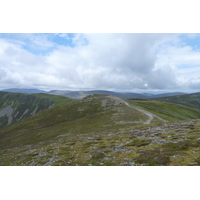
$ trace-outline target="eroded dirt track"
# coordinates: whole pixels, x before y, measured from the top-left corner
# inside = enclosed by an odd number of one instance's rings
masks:
[[[110,98],[115,99],[115,100],[120,102],[126,105],[131,108],[133,108],[144,114],[148,116],[150,118],[145,122],[143,123],[145,124],[150,124],[154,117],[164,122],[168,122],[167,121],[163,119],[152,113],[142,109],[136,106],[131,105],[127,102],[120,98],[112,96],[110,96]]]

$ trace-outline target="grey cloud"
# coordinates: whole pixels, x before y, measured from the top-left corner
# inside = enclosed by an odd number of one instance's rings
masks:
[[[146,81],[148,85],[147,89],[175,89],[177,86],[176,80],[176,76],[174,72],[170,67],[166,65],[167,66],[162,66],[164,67],[153,71],[152,72],[145,76]]]
[[[157,74],[160,81],[160,72],[151,72],[154,68],[156,60],[156,56],[154,50],[156,43],[157,42],[162,39],[162,33],[159,37],[155,34],[106,34],[102,35],[98,35],[97,37],[102,37],[98,40],[93,35],[89,35],[89,41],[91,42],[91,46],[84,47],[92,54],[91,59],[88,63],[95,63],[93,68],[95,71],[99,69],[98,65],[101,66],[101,74],[96,78],[95,87],[101,87],[102,85],[110,87],[111,86],[118,88],[139,88],[141,89],[146,88],[145,84],[148,82],[149,76],[153,77],[153,81],[148,84],[152,87],[155,86],[160,86],[160,84],[155,84],[156,80],[156,76]],[[170,79],[171,74],[166,71],[161,76],[166,76]]]
[[[190,64],[195,57],[195,64],[200,64],[198,58],[199,52],[193,52],[191,48],[181,48],[174,45],[170,46],[169,42],[176,44],[178,35],[174,34],[77,34],[73,40],[75,47],[69,47],[59,46],[47,55],[43,56],[35,55],[24,49],[18,44],[12,44],[4,40],[0,40],[0,79],[3,80],[2,77],[6,77],[5,83],[34,87],[35,86],[44,86],[51,89],[56,88],[61,88],[65,89],[70,88],[74,89],[81,88],[89,88],[104,89],[108,88],[119,89],[171,89],[180,88],[180,83],[188,85],[189,78],[186,83],[183,78],[187,73],[180,73],[176,67],[182,65],[181,56],[184,51],[184,56],[190,55],[186,59]],[[40,46],[41,38],[32,42]],[[33,36],[27,35],[26,37],[35,39]],[[45,46],[52,46],[50,43]],[[46,37],[44,41],[48,39]],[[163,49],[165,46],[165,52]]]
[[[6,74],[5,70],[1,67],[0,68],[0,81],[2,82],[6,76]]]

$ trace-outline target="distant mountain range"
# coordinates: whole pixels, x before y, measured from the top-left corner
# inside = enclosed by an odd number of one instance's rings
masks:
[[[1,91],[20,93],[32,94],[37,93],[43,93],[55,95],[63,96],[76,99],[81,99],[87,96],[94,94],[100,94],[116,96],[122,98],[130,99],[133,98],[141,98],[145,99],[154,98],[171,96],[182,95],[187,94],[185,93],[180,92],[166,93],[160,94],[142,93],[129,93],[131,92],[123,93],[110,91],[102,90],[81,91],[77,91],[61,90],[52,90],[48,92],[43,90],[33,89],[26,89],[13,88],[9,89],[5,89]]]
[[[19,93],[31,94],[38,93],[45,93],[47,92],[42,90],[36,89],[23,89],[15,88],[11,88],[9,89],[5,89],[0,91],[10,92]]]

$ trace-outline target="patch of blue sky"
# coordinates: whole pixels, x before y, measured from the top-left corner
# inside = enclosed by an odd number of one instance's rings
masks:
[[[170,40],[165,42],[158,45],[157,46],[155,49],[155,54],[159,54],[160,51],[165,51],[166,47],[182,47],[189,46],[195,51],[196,51],[200,50],[200,34],[190,34],[185,33],[181,34],[176,35],[178,36],[178,40]]]
[[[24,49],[36,55],[47,55],[53,51],[54,50],[59,46],[63,46],[72,47],[72,48],[76,47],[76,44],[73,39],[76,35],[77,34],[71,33],[33,33],[35,34],[27,33],[0,33],[0,37],[12,42],[17,43]],[[83,37],[81,37],[82,45],[87,45],[88,41]],[[38,44],[38,40],[39,38],[39,42]]]
[[[189,46],[194,50],[200,50],[200,34],[196,34],[192,37],[190,37],[190,34],[183,34],[179,37],[181,37],[182,45],[185,46]]]
[[[199,66],[194,65],[196,66],[181,66],[177,68],[179,69],[189,69],[194,68]]]
[[[42,48],[40,45],[34,44],[33,38],[30,36],[40,36],[43,34],[39,34],[15,33],[1,33],[0,36],[0,38],[6,39],[9,42],[17,44],[21,46],[21,48],[22,48],[34,54],[39,55],[45,55],[53,50],[55,47]]]
[[[26,45],[22,47],[24,48],[22,49],[24,49],[31,53],[36,55],[43,56],[47,55],[53,51],[54,49],[55,51],[55,47],[48,47],[47,49],[43,49],[33,48],[27,45]]]
[[[52,42],[56,43],[58,45],[72,47],[72,48],[76,47],[77,43],[77,39],[76,36],[78,36],[78,39],[82,46],[83,45],[87,45],[89,44],[88,40],[84,37],[84,34],[70,33],[54,33],[56,34],[51,34],[47,35],[49,40]]]
[[[0,33],[0,38],[14,39],[16,38],[16,35],[12,33]]]
[[[160,53],[161,51],[163,53],[167,51],[168,48],[166,47],[171,47],[176,46],[175,42],[173,41],[168,41],[157,45],[155,49],[154,50],[154,51],[156,55]]]
[[[73,37],[76,35],[73,33],[66,33],[68,34],[64,33],[60,33],[58,34],[51,34],[50,33],[49,38],[51,38],[51,41],[59,45],[66,46],[74,47],[75,46],[73,42]]]

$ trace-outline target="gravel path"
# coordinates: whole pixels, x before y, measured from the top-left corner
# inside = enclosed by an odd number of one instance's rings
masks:
[[[163,119],[152,113],[142,109],[135,106],[133,106],[127,103],[126,105],[139,111],[143,113],[149,117],[149,119],[143,124],[150,124],[154,117],[164,122],[168,122],[167,121]]]
[[[164,122],[168,122],[167,121],[163,119],[152,113],[142,109],[136,106],[131,105],[127,102],[123,100],[120,98],[112,96],[109,97],[113,99],[114,99],[119,102],[123,103],[128,106],[128,107],[133,108],[141,112],[149,117],[149,119],[145,122],[143,123],[146,124],[150,124],[154,117]]]

